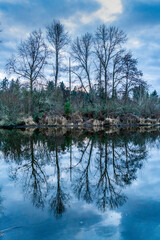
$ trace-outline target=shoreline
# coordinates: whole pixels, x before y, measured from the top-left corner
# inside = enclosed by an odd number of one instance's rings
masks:
[[[90,129],[94,128],[105,129],[103,130],[110,128],[118,128],[116,129],[123,128],[130,128],[147,127],[160,127],[160,123],[158,124],[126,124],[108,125],[103,126],[95,125],[75,125],[77,124],[73,125],[6,125],[0,126],[0,129],[12,130],[13,129],[25,129],[29,128],[33,129],[44,128],[60,128],[77,129]]]
[[[81,115],[77,113],[75,113],[75,114],[69,117],[63,116],[64,115],[58,116],[49,116],[47,115],[43,117],[37,121],[34,121],[33,117],[30,116],[19,119],[19,121],[15,122],[15,123],[11,121],[10,122],[6,122],[3,120],[0,121],[0,129],[15,129],[36,128],[47,128],[45,127],[52,128],[82,128],[80,129],[87,128],[108,128],[113,127],[117,128],[130,127],[151,127],[156,126],[154,127],[160,126],[160,119],[158,118],[143,118],[136,115],[130,114],[119,116],[117,118],[111,117],[107,117],[102,119],[94,118],[85,118]]]

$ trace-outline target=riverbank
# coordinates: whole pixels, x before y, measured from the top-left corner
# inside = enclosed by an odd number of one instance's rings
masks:
[[[16,123],[14,124],[5,123],[4,120],[0,121],[0,128],[6,129],[21,128],[25,128],[30,127],[34,128],[39,127],[64,127],[73,128],[80,127],[84,128],[89,127],[98,127],[102,128],[109,127],[128,127],[149,126],[160,126],[160,119],[145,118],[141,118],[135,115],[131,114],[129,114],[117,117],[118,118],[113,118],[109,117],[101,120],[99,119],[92,119],[94,118],[85,119],[80,115],[77,112],[70,117],[58,116],[44,116],[40,119],[38,121],[34,121],[34,120],[31,116],[26,118],[23,118]]]

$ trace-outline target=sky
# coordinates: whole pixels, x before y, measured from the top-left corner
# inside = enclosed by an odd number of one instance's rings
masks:
[[[116,26],[123,30],[128,36],[127,48],[131,49],[135,58],[137,58],[139,62],[139,69],[141,69],[144,75],[143,78],[147,81],[150,86],[150,91],[157,90],[160,95],[160,0],[81,0],[0,0],[0,19],[2,32],[0,34],[0,38],[2,42],[0,45],[0,81],[6,74],[4,70],[6,61],[16,50],[18,43],[27,37],[29,33],[36,29],[41,28],[43,31],[47,25],[51,23],[53,19],[59,19],[65,26],[67,31],[71,34],[73,38],[86,32],[93,32],[96,30],[97,26],[103,23],[109,26]]]

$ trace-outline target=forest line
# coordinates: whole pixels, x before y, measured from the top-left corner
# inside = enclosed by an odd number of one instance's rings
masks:
[[[32,116],[34,121],[39,121],[44,115],[53,116],[64,116],[70,120],[75,112],[82,116],[83,119],[94,118],[99,118],[104,119],[108,117],[112,117],[116,118],[122,115],[130,114],[145,118],[154,118],[158,119],[160,114],[160,101],[156,90],[149,94],[147,82],[143,78],[143,73],[138,67],[138,61],[133,55],[131,51],[126,50],[127,38],[126,34],[118,28],[113,26],[107,26],[103,24],[96,29],[94,34],[88,33],[72,39],[62,23],[57,20],[53,20],[53,22],[46,27],[46,38],[41,30],[35,30],[24,40],[17,46],[17,52],[6,62],[6,73],[15,78],[10,81],[6,78],[1,81],[0,86],[0,101],[1,125],[8,124],[15,124],[21,121],[22,117],[27,117]]]

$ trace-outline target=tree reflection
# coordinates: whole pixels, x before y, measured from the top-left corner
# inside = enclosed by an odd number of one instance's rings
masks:
[[[44,208],[45,202],[45,196],[46,198],[48,188],[47,177],[43,169],[45,164],[43,162],[41,158],[43,155],[41,151],[44,150],[39,145],[37,150],[37,146],[34,145],[33,138],[30,138],[28,142],[27,146],[25,150],[25,154],[23,151],[23,157],[24,159],[19,163],[17,167],[11,167],[10,171],[10,175],[13,180],[17,181],[21,180],[25,196],[30,196],[31,199],[34,206]]]
[[[79,167],[78,170],[78,171],[75,181],[72,182],[75,182],[74,187],[74,191],[78,197],[79,198],[83,197],[82,198],[88,203],[91,203],[93,201],[92,198],[92,189],[90,181],[91,180],[89,176],[90,176],[89,173],[91,160],[93,148],[93,141],[91,141],[90,146],[87,143],[87,146],[83,152],[82,150],[82,154],[79,163],[82,163],[82,160],[86,150],[87,150],[88,146],[89,146],[90,147],[89,152],[88,157],[86,157],[84,161],[85,161],[85,165],[82,171]]]
[[[98,191],[97,198],[97,204],[100,209],[104,211],[108,205],[112,208],[118,207],[118,206],[123,204],[124,203],[126,198],[125,197],[121,192],[118,187],[120,183],[122,188],[122,186],[121,181],[119,181],[117,177],[118,175],[116,174],[114,166],[113,167],[113,171],[114,175],[112,175],[110,169],[109,169],[111,164],[110,157],[111,153],[109,148],[108,143],[105,143],[104,148],[104,159],[100,158],[100,161],[98,165],[99,171],[99,179],[97,183],[97,193]],[[115,160],[116,159],[112,159],[113,162],[115,162]],[[100,154],[101,156],[101,151]],[[114,154],[113,157],[114,158]]]
[[[50,208],[54,213],[57,217],[62,215],[65,211],[66,209],[65,204],[67,204],[69,198],[69,194],[64,194],[66,193],[62,190],[61,183],[61,173],[60,169],[58,153],[58,148],[56,143],[55,153],[56,155],[55,157],[56,163],[55,167],[56,165],[57,184],[55,188],[54,194],[52,196],[50,200]]]
[[[10,164],[10,176],[13,181],[22,186],[26,197],[31,199],[34,206],[40,208],[48,207],[57,217],[62,215],[75,198],[81,199],[88,204],[96,205],[100,210],[104,211],[110,208],[114,209],[124,204],[127,199],[123,191],[126,186],[131,184],[136,179],[137,171],[142,167],[147,155],[147,144],[153,141],[152,133],[142,134],[138,132],[129,132],[118,134],[112,134],[108,135],[103,132],[98,133],[86,132],[81,131],[80,133],[70,131],[60,136],[56,133],[46,134],[40,132],[36,132],[29,134],[16,131],[10,132],[0,133],[0,148],[7,163]],[[157,133],[157,138],[159,142],[159,133]],[[154,134],[154,142],[155,140],[155,132]]]

